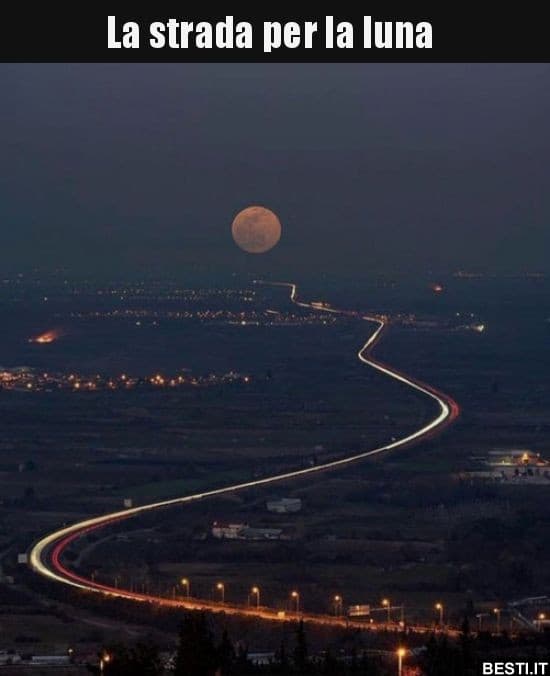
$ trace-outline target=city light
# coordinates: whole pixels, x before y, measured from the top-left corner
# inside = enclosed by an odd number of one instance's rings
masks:
[[[389,624],[391,621],[391,604],[389,599],[385,598],[383,599],[382,600],[382,606],[386,608],[387,608],[387,620]]]
[[[256,597],[256,607],[258,608],[260,605],[260,590],[258,586],[253,586],[250,593]]]
[[[399,647],[396,652],[396,653],[398,660],[398,676],[402,676],[403,670],[403,660],[407,653],[407,650],[403,647]]]
[[[100,662],[100,673],[103,674],[104,672],[104,668],[106,664],[110,663],[111,659],[111,655],[107,653],[106,653],[101,657]]]
[[[46,344],[50,344],[56,340],[61,336],[60,332],[55,330],[51,330],[37,336],[29,339],[29,343]]]
[[[220,592],[221,600],[222,603],[226,602],[225,601],[225,587],[223,583],[219,581],[216,585],[216,589]]]
[[[439,613],[439,624],[443,626],[443,615],[444,607],[442,603],[439,602],[435,604],[435,608]]]
[[[497,634],[500,634],[501,628],[501,609],[497,608],[493,608],[493,612],[496,616],[497,620]]]
[[[291,592],[291,597],[295,602],[295,611],[299,613],[300,603],[300,593],[295,590]]]
[[[180,581],[181,585],[185,588],[187,598],[189,598],[190,594],[190,584],[189,579],[184,577]]]
[[[25,389],[37,392],[53,390],[91,391],[125,389],[123,390],[150,388],[158,389],[188,387],[192,386],[209,387],[230,384],[246,384],[250,382],[250,376],[233,371],[222,373],[210,373],[199,375],[179,375],[165,376],[157,373],[149,376],[123,374],[119,376],[104,374],[49,372],[43,372],[27,367],[15,367],[0,369],[0,387],[5,390],[18,390]]]

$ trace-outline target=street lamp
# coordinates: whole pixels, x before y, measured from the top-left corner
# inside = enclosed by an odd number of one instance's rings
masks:
[[[223,583],[222,582],[218,582],[216,586],[216,589],[220,592],[221,598],[221,602],[224,603],[225,601],[225,587]]]
[[[341,595],[335,595],[333,599],[334,603],[334,608],[335,614],[338,618],[342,613],[343,607],[343,600]]]
[[[260,604],[260,590],[258,586],[253,586],[250,593],[256,597],[256,608],[259,608]]]
[[[501,609],[497,608],[494,608],[493,611],[497,618],[497,634],[500,634],[501,628],[501,620],[500,622],[501,614]]]
[[[190,584],[189,579],[184,577],[180,581],[181,585],[185,588],[186,592],[186,597],[189,598],[190,596]]]
[[[398,660],[398,676],[402,676],[403,670],[403,659],[406,655],[407,651],[404,647],[399,647],[396,652]]]
[[[294,599],[295,603],[295,611],[299,613],[300,601],[300,595],[298,591],[295,590],[291,592],[291,598]]]
[[[111,659],[111,656],[107,653],[100,658],[100,673],[103,674],[105,665],[106,664],[110,663]]]
[[[439,602],[435,604],[435,608],[439,613],[439,623],[442,627],[443,623],[443,612],[444,608],[443,603]]]
[[[389,624],[391,621],[391,604],[389,599],[385,598],[382,601],[382,606],[386,608],[387,608],[387,620]]]

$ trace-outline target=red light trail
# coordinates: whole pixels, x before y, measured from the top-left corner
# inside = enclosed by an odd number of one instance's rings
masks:
[[[52,580],[84,590],[109,596],[172,607],[218,611],[273,620],[290,620],[300,616],[308,621],[337,626],[366,626],[362,623],[354,623],[346,618],[301,613],[282,613],[266,608],[247,608],[197,599],[175,600],[110,586],[82,576],[67,568],[62,561],[63,553],[71,543],[88,533],[126,519],[154,510],[188,503],[214,496],[299,478],[310,474],[334,470],[371,457],[407,447],[430,438],[452,424],[460,414],[459,405],[448,395],[375,359],[371,353],[387,327],[386,318],[363,315],[352,311],[338,310],[322,303],[307,303],[298,300],[296,285],[291,283],[275,283],[271,285],[289,288],[291,301],[300,307],[360,318],[376,324],[376,328],[357,354],[361,362],[423,394],[437,403],[439,410],[438,415],[416,431],[382,446],[311,467],[207,491],[182,497],[144,505],[85,520],[52,533],[39,540],[30,550],[30,567],[36,572]]]

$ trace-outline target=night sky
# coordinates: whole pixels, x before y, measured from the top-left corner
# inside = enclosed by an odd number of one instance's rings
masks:
[[[550,228],[550,65],[327,65],[195,64],[153,65],[22,65],[0,64],[0,238],[4,267],[17,268],[64,266],[97,274],[136,273],[152,268],[172,273],[188,269],[193,262],[225,271],[247,268],[251,258],[233,245],[229,229],[235,212],[250,204],[264,204],[279,214],[284,234],[277,248],[252,264],[278,274],[319,273],[347,274],[452,271],[458,268],[495,271],[549,270]]]

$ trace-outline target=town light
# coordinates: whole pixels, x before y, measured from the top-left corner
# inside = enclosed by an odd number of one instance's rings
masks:
[[[493,611],[497,618],[497,634],[500,634],[501,626],[501,609],[497,608],[494,608]]]
[[[224,603],[225,601],[225,587],[223,583],[222,582],[218,582],[216,586],[216,588],[219,592],[220,591],[221,598],[221,602]]]
[[[398,676],[402,676],[403,670],[403,659],[406,655],[407,654],[407,650],[403,647],[399,647],[396,652],[398,660]]]
[[[106,664],[110,663],[111,659],[111,655],[107,653],[104,653],[100,659],[100,673],[103,674],[105,665]]]

